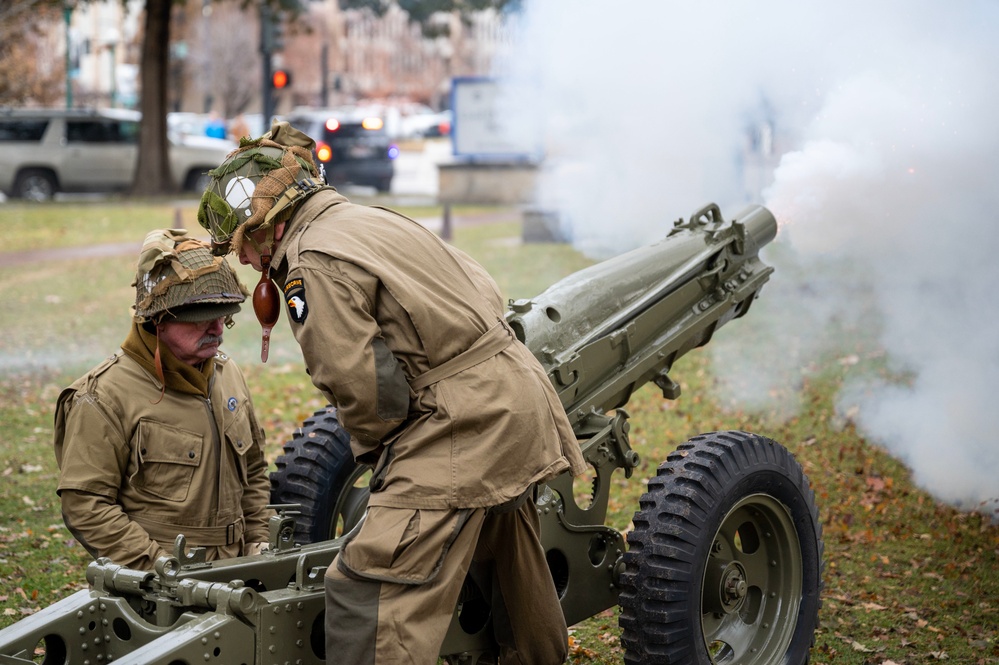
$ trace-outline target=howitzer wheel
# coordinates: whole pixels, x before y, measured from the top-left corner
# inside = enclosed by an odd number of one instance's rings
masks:
[[[295,541],[303,544],[333,539],[349,531],[361,519],[367,504],[370,467],[355,462],[349,443],[349,435],[338,422],[335,408],[329,406],[316,412],[296,430],[291,441],[283,446],[284,453],[276,461],[276,471],[271,474],[271,502],[278,504],[300,504],[302,514],[296,515]]]
[[[786,448],[767,438],[743,432],[731,431],[698,435],[669,455],[643,494],[628,541],[620,598],[622,638],[626,664],[804,665],[808,662],[820,603],[823,545],[815,498],[801,467]]]

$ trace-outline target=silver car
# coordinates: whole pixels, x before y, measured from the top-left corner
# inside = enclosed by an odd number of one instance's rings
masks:
[[[139,123],[141,116],[138,112],[118,109],[102,110],[72,109],[0,109],[0,190],[10,196],[35,201],[49,200],[58,192],[108,192],[126,190],[132,185],[138,152]],[[176,186],[187,191],[202,191],[207,183],[207,171],[221,163],[234,145],[231,141],[197,137],[193,140],[169,141],[169,161]]]

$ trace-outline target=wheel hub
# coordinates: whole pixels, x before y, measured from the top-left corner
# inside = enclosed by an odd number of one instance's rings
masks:
[[[723,583],[722,587],[723,599],[723,603],[728,604],[736,604],[746,596],[748,587],[745,577],[744,571],[739,564],[733,563],[728,566],[723,576]]]
[[[717,614],[728,614],[738,611],[747,596],[749,588],[746,571],[742,564],[737,561],[730,561],[726,563],[720,563],[709,570],[708,583],[706,590],[713,589],[714,593],[706,594],[705,599],[709,605],[708,610]]]

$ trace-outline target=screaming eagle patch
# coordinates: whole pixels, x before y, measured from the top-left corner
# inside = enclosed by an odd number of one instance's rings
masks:
[[[304,283],[303,278],[293,278],[286,283],[284,289],[284,295],[288,307],[290,318],[297,323],[301,324],[304,323],[308,315],[308,308]]]

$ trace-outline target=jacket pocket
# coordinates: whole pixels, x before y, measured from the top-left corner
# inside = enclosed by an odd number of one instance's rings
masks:
[[[138,463],[136,472],[130,480],[133,486],[156,497],[171,501],[184,501],[188,496],[195,471],[200,466],[203,455],[204,440],[202,435],[159,422],[140,419],[135,438]]]
[[[248,482],[247,453],[253,445],[253,440],[251,426],[249,419],[245,417],[238,417],[226,424],[224,439],[229,447],[234,453],[234,461],[237,468],[241,485],[245,486]]]

